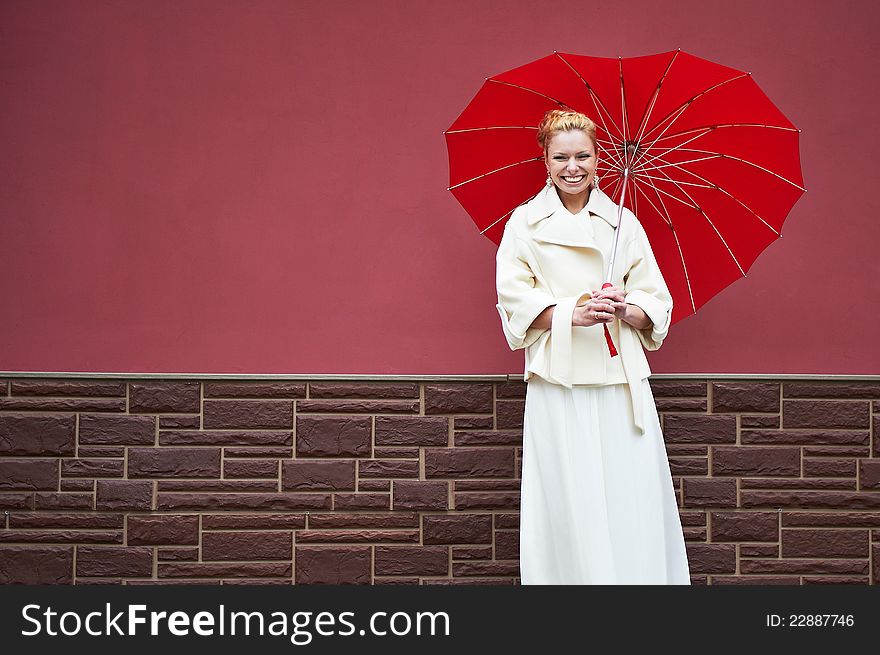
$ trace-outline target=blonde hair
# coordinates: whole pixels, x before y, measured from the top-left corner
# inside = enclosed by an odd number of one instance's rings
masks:
[[[537,140],[542,150],[546,152],[550,140],[558,133],[576,130],[584,131],[592,142],[595,148],[597,147],[596,136],[596,124],[584,114],[571,110],[550,110],[544,116],[538,127]]]

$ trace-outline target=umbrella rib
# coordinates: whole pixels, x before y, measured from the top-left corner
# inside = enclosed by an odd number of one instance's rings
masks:
[[[690,302],[694,313],[696,313],[696,307],[686,262],[678,237],[667,208],[656,186],[650,184],[656,194],[663,211],[658,210],[645,192],[636,183],[633,187],[644,196],[646,200],[665,221],[672,231],[684,274]]]
[[[523,204],[521,203],[503,215],[498,219],[493,222],[487,227],[480,231],[481,236],[482,235],[498,223],[511,215],[516,209]]]
[[[744,202],[723,187],[696,173],[687,169],[680,169],[690,174],[706,184],[699,184],[692,182],[678,181],[679,184],[717,190],[726,195],[739,204],[750,213],[776,235],[781,236],[779,232],[750,207]],[[655,179],[659,181],[661,179],[652,176],[644,175],[639,178]]]
[[[542,161],[541,156],[532,158],[513,163],[487,172],[472,178],[448,187],[448,191],[472,182],[492,174],[520,165],[535,161]]]
[[[672,118],[672,123],[695,101],[699,98],[729,83],[749,76],[749,73],[742,73],[739,75],[722,81],[698,93],[682,103],[676,108],[671,110],[669,114],[658,122],[654,127],[643,135],[643,139],[656,130],[664,123]],[[677,113],[674,119],[671,117]]]
[[[656,164],[649,166],[641,167],[637,170],[637,174],[646,171],[654,171],[671,167],[676,167],[685,172],[691,173],[688,169],[680,168],[685,164],[722,158],[722,155],[718,154],[714,154],[710,156],[687,160],[682,162],[668,162],[661,164]]]
[[[705,184],[701,184],[693,182],[686,182],[679,180],[679,184],[701,188],[712,189],[716,188],[716,185],[709,183]],[[638,179],[642,179],[658,181],[668,181],[664,178],[661,178],[649,175],[642,174],[638,174],[637,177]]]
[[[623,157],[625,166],[627,166],[629,162],[629,157],[626,148],[626,144],[629,139],[629,122],[626,99],[624,78],[622,64],[622,58],[618,56],[620,83],[622,118],[624,141]]]
[[[710,151],[696,149],[674,148],[679,149],[683,152],[712,155],[703,159],[709,159],[716,158],[729,159],[743,163],[763,171],[802,191],[807,191],[804,187],[758,164],[746,159],[722,153],[713,153]],[[700,159],[681,163],[691,163]]]
[[[705,211],[678,183],[667,175],[664,171],[660,171],[662,175],[666,176],[668,180],[692,202],[699,212],[706,220],[712,228],[728,252],[744,278],[746,274],[735,255],[720,232]]]
[[[492,78],[487,78],[486,83],[490,82],[507,86],[518,89],[541,96],[563,107],[571,109],[567,104],[562,101],[530,88],[504,81],[499,80]]]
[[[489,130],[508,129],[524,129],[537,131],[537,126],[486,126],[488,127],[471,128],[452,130],[448,130],[443,134],[456,134]]]
[[[594,100],[599,111],[599,118],[602,122],[603,128],[607,134],[611,135],[601,111],[603,109],[608,116],[608,120],[616,130],[618,134],[624,134],[614,121],[611,113],[600,98],[585,79],[581,75],[558,51],[555,55],[568,66],[583,83],[590,95]]]
[[[680,51],[678,49],[673,55],[669,62],[654,91],[651,98],[647,109],[640,124],[635,141],[640,142],[644,135],[644,131],[647,127],[648,122],[653,111],[663,83],[667,76]]]
[[[657,159],[664,156],[669,153],[679,149],[684,149],[684,146],[704,135],[701,133],[682,143],[676,146],[674,146],[648,158],[641,162],[641,167]],[[651,147],[656,144],[657,140],[651,143]],[[645,150],[646,154],[650,147]]]
[[[752,127],[781,130],[782,131],[797,132],[801,131],[795,128],[757,123],[722,123],[697,127],[667,135],[662,137],[658,137],[653,143],[677,137],[684,136],[693,132],[701,132],[700,136],[702,136],[715,130],[715,129],[735,127]]]

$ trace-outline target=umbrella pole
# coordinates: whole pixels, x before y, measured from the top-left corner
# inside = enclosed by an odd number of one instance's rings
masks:
[[[608,270],[606,277],[606,281],[602,284],[602,289],[613,286],[611,281],[617,250],[620,232],[620,225],[623,213],[623,209],[629,178],[629,170],[628,166],[623,169],[623,180],[620,201],[618,204],[617,220]],[[603,325],[605,337],[609,350],[610,356],[614,357],[618,355],[609,331],[607,325]]]

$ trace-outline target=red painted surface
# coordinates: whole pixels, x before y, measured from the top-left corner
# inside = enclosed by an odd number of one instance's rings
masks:
[[[880,129],[873,112],[880,95],[873,72],[880,50],[874,31],[880,10],[867,0],[832,9],[820,2],[627,2],[559,7],[537,2],[341,2],[323,5],[293,1],[65,2],[6,1],[0,7],[0,285],[3,337],[0,341],[0,370],[27,371],[429,374],[520,372],[523,354],[508,352],[494,307],[494,245],[476,233],[471,221],[446,188],[448,170],[442,134],[487,77],[557,50],[602,56],[651,54],[677,48],[748,72],[802,133],[800,146],[807,193],[794,208],[779,240],[762,253],[749,274],[678,325],[651,362],[655,372],[872,374],[880,372],[880,347],[874,338],[880,318],[880,273],[874,152]]]

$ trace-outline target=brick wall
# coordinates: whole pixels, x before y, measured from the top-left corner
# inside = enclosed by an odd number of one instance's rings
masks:
[[[518,493],[524,384],[497,377],[466,381],[260,381],[77,378],[0,378],[0,583],[205,583],[511,584],[518,583]],[[695,584],[880,583],[880,381],[675,379],[666,377],[652,381],[661,416]]]

